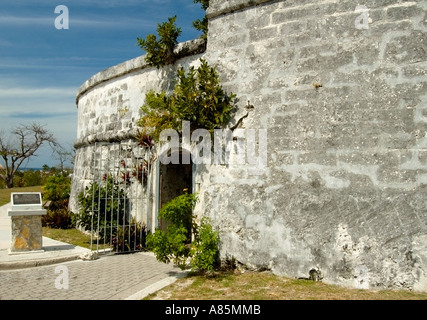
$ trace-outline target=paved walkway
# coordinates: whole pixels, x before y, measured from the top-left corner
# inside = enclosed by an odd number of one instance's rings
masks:
[[[185,276],[180,269],[168,264],[159,263],[152,253],[144,252],[130,254],[108,255],[100,255],[99,259],[93,260],[81,260],[90,250],[43,237],[43,253],[9,254],[11,232],[10,219],[7,214],[11,204],[0,207],[0,300],[110,300],[139,299],[172,283],[179,277]]]

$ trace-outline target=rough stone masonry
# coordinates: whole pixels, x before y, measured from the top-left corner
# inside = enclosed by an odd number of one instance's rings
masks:
[[[239,99],[236,113],[231,125],[239,123],[241,129],[267,129],[267,147],[267,165],[261,168],[247,165],[194,165],[193,182],[200,199],[194,214],[211,218],[221,237],[221,255],[223,259],[235,259],[250,268],[272,270],[275,274],[321,279],[326,282],[359,288],[399,288],[427,291],[427,102],[426,21],[427,1],[380,0],[370,1],[361,6],[353,1],[324,0],[320,1],[295,0],[279,1],[212,0],[208,10],[209,32],[206,52],[186,50],[189,55],[178,60],[175,66],[160,70],[146,66],[141,56],[93,76],[80,89],[77,97],[78,121],[77,151],[71,203],[76,211],[76,196],[91,179],[90,162],[94,142],[128,139],[136,129],[136,121],[147,90],[169,89],[177,66],[197,65],[200,56],[216,67],[225,90],[234,92]]]
[[[42,250],[42,219],[41,215],[38,216],[33,215],[29,216],[11,216],[12,229],[11,246],[10,251],[13,253],[25,252]]]

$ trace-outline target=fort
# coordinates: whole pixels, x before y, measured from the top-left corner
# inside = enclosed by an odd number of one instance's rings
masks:
[[[173,195],[172,184],[185,174],[192,190],[200,195],[194,212],[198,216],[208,216],[220,234],[222,259],[233,259],[255,270],[268,270],[286,276],[321,279],[325,282],[356,288],[388,288],[427,291],[427,120],[426,1],[381,0],[369,1],[362,11],[354,1],[323,0],[319,1],[295,0],[212,0],[208,10],[209,28],[207,47],[199,39],[179,44],[176,49],[179,58],[174,65],[159,69],[146,65],[144,55],[97,73],[81,86],[77,95],[78,125],[75,166],[72,185],[71,210],[78,212],[77,196],[93,179],[98,143],[132,143],[147,90],[171,90],[177,67],[198,66],[201,57],[218,70],[224,89],[238,96],[237,109],[229,126],[243,129],[266,130],[268,139],[259,142],[267,152],[266,166],[260,171],[256,165],[191,163],[189,168],[171,168],[154,161],[148,178],[150,190],[146,195],[144,220],[151,229],[158,225],[157,216],[161,202]],[[192,150],[179,150],[182,154]]]

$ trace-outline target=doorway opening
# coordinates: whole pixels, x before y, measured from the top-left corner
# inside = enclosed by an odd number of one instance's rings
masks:
[[[159,174],[159,210],[167,203],[173,199],[177,197],[186,193],[192,193],[193,189],[193,164],[191,161],[190,164],[164,164],[160,163]],[[159,219],[159,228],[165,231],[166,223],[161,219]],[[182,158],[182,154],[188,151],[179,151],[180,160]]]

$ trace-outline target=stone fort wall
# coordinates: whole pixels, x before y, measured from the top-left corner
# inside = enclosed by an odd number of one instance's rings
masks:
[[[180,58],[175,65],[159,69],[149,67],[145,61],[145,56],[141,56],[100,72],[89,79],[79,88],[76,100],[78,115],[77,138],[75,143],[76,153],[70,201],[70,210],[78,213],[78,195],[94,179],[94,163],[97,161],[95,143],[104,143],[122,142],[136,144],[132,140],[138,129],[136,122],[141,116],[140,109],[144,102],[146,92],[150,91],[173,90],[173,82],[177,70],[180,66],[187,68],[191,65],[197,65],[204,49],[202,41],[194,40],[179,45],[176,51]],[[109,156],[104,154],[104,158]]]
[[[267,129],[267,141],[259,139],[258,150],[266,144],[267,162],[263,168],[240,165],[198,165],[195,170],[194,181],[200,199],[195,214],[209,216],[220,231],[222,258],[233,258],[253,269],[271,269],[275,273],[295,277],[317,277],[326,282],[361,288],[401,288],[427,291],[427,136],[426,17],[427,1],[380,0],[366,2],[365,6],[358,6],[355,2],[334,0],[312,1],[300,0],[276,1],[210,0],[208,45],[205,52],[181,59],[178,64],[188,65],[196,62],[202,56],[219,71],[224,88],[238,95],[239,101],[233,124],[239,123],[240,129]],[[123,139],[134,128],[146,91],[150,88],[169,88],[174,66],[164,70],[141,67],[141,57],[127,62],[89,80],[82,88],[77,100],[79,116],[76,167],[73,185],[75,190],[91,177],[86,172],[89,150],[96,139]]]

